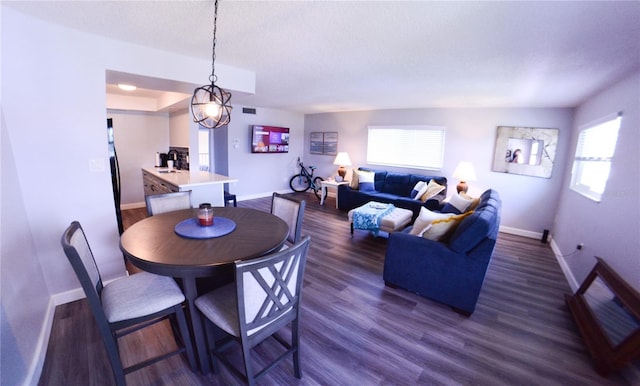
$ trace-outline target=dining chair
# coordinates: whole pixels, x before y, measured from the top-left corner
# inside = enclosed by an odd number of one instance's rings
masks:
[[[98,268],[82,227],[79,222],[73,221],[60,238],[63,249],[79,280],[85,293],[105,346],[117,385],[126,385],[125,375],[129,373],[181,353],[186,353],[191,369],[196,370],[195,358],[183,308],[185,297],[173,278],[143,272],[121,278],[104,285]],[[118,339],[124,336],[166,319],[170,319],[177,349],[142,361],[127,367],[123,367],[118,347]],[[177,322],[178,336],[172,323]]]
[[[192,208],[191,197],[191,190],[187,191],[183,191],[166,193],[145,196],[145,199],[148,215],[151,216],[167,212]]]
[[[230,193],[226,190],[224,190],[224,205],[227,206],[227,204],[233,204],[233,207],[237,207],[237,199],[235,194],[232,194]]]
[[[251,386],[257,379],[292,354],[295,375],[299,380],[302,376],[300,361],[300,345],[299,322],[302,284],[310,240],[310,236],[305,236],[300,242],[291,247],[260,258],[234,262],[235,282],[223,286],[197,298],[195,304],[202,314],[210,354],[214,370],[218,371],[218,359],[233,372]],[[251,355],[252,348],[272,336],[286,350],[276,360],[254,373]],[[223,354],[235,342],[239,343],[242,350],[244,366],[244,373]],[[291,336],[289,342],[275,333],[291,323]],[[227,336],[215,342],[213,326],[217,326]]]
[[[291,245],[297,243],[300,239],[304,212],[306,204],[305,200],[298,201],[285,195],[274,192],[272,196],[271,213],[279,217],[287,223],[289,227],[289,233],[286,240]]]

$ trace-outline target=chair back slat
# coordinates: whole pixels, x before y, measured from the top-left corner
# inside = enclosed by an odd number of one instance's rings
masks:
[[[148,214],[150,216],[173,211],[192,208],[191,197],[191,190],[187,191],[184,191],[150,195],[145,196],[145,200]]]
[[[292,244],[296,243],[300,240],[301,234],[302,223],[306,202],[305,200],[297,201],[283,195],[277,193],[273,193],[272,200],[271,213],[279,217],[289,225],[289,233],[287,237],[287,241]]]
[[[299,311],[299,305],[301,285],[310,238],[307,236],[300,242],[292,247],[259,259],[236,263],[236,283],[238,294],[238,313],[240,321],[240,330],[245,332],[249,336],[269,326],[269,331],[278,329],[296,316]],[[282,319],[282,323],[275,322]],[[291,317],[285,316],[289,313]]]
[[[84,232],[79,223],[74,221],[67,229],[62,238],[62,242],[63,248],[73,268],[85,291],[95,292],[95,295],[99,298],[103,287],[102,280],[98,268]]]

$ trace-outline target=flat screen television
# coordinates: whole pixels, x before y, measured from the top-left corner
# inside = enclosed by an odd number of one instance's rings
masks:
[[[252,153],[288,153],[289,147],[289,128],[271,126],[251,125],[252,145],[251,149]]]

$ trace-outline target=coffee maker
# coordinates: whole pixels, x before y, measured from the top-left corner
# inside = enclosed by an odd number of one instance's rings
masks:
[[[167,164],[168,157],[167,153],[161,153],[157,152],[156,157],[156,167],[165,167],[169,166]]]

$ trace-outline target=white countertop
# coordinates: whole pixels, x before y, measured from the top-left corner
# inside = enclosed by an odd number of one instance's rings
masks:
[[[162,173],[162,171],[167,171],[169,168],[148,168],[146,166],[143,170],[173,185],[180,187],[185,187],[212,184],[222,184],[226,183],[237,182],[238,180],[230,177],[213,173],[202,171],[178,170],[174,169],[174,172]]]

